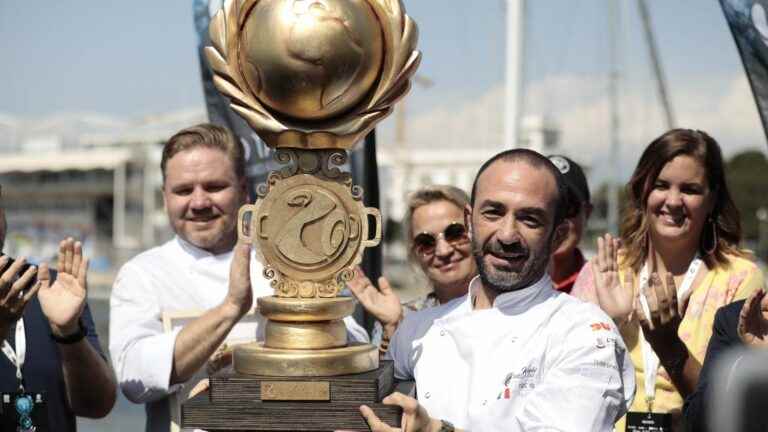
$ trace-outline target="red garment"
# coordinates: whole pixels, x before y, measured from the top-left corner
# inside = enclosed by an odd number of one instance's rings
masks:
[[[570,275],[563,279],[559,280],[553,280],[554,286],[556,290],[570,294],[579,273],[582,268],[586,263],[584,257],[579,248],[575,248],[574,251],[578,264],[574,272]]]

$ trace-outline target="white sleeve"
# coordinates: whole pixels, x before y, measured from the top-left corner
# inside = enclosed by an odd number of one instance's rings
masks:
[[[541,383],[525,399],[514,418],[515,426],[495,424],[491,429],[496,430],[612,432],[616,421],[625,414],[633,399],[635,390],[634,369],[621,337],[610,319],[606,317],[594,322],[610,326],[610,330],[602,329],[596,330],[583,320],[570,328],[559,342],[560,349],[553,348],[554,359],[547,361],[547,369]]]
[[[136,403],[144,403],[154,401],[178,390],[182,385],[170,385],[175,341],[178,331],[167,333],[163,331],[159,305],[151,283],[140,268],[128,263],[121,268],[113,286],[110,302],[110,344],[109,349],[118,382],[123,392],[128,399]]]
[[[356,320],[352,316],[348,316],[343,319],[347,329],[347,333],[348,341],[351,342],[369,343],[370,341],[368,334],[364,328],[358,324]]]

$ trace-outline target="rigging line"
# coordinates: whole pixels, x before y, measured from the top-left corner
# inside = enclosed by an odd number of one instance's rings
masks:
[[[645,0],[637,0],[637,4],[640,12],[641,19],[643,24],[645,40],[649,53],[656,83],[658,95],[664,110],[667,129],[672,129],[675,124],[675,120],[670,101],[668,96],[665,77],[664,75],[660,57],[653,30],[649,9]]]
[[[620,114],[622,118],[628,118],[634,120],[623,126],[621,133],[622,142],[626,144],[634,142],[638,131],[647,120],[646,100],[649,92],[654,90],[647,88],[647,72],[645,68],[633,67],[637,64],[647,64],[647,60],[642,50],[636,50],[635,46],[642,37],[639,33],[641,31],[639,25],[634,25],[636,21],[636,10],[628,7],[622,9],[623,21],[626,25],[623,33],[625,38],[626,47],[620,51],[638,52],[638,55],[629,60],[624,57],[620,59],[622,74],[622,81],[625,85],[621,87],[619,99],[620,103]],[[618,163],[623,167],[626,159],[627,149],[620,156]],[[619,178],[620,183],[624,184],[624,178]],[[621,173],[627,173],[623,169]]]
[[[522,31],[523,45],[520,60],[522,64],[523,71],[521,75],[520,92],[520,99],[525,101],[520,107],[519,113],[520,123],[522,129],[522,120],[526,114],[535,112],[538,108],[537,104],[539,100],[531,100],[535,96],[530,90],[530,85],[542,79],[535,80],[531,77],[546,77],[542,65],[544,63],[539,60],[541,48],[538,43],[538,39],[534,37],[537,31],[533,31],[531,23],[534,22],[537,16],[534,10],[535,4],[527,0],[527,4],[523,8],[523,16],[521,20],[523,27]]]
[[[619,159],[620,155],[620,106],[618,98],[619,92],[620,68],[620,43],[623,42],[620,36],[622,27],[620,3],[608,0],[609,4],[608,22],[609,30],[609,61],[610,65],[609,82],[609,129],[610,133],[609,144],[609,161],[611,168],[608,216],[609,232],[618,233],[619,203],[619,190],[618,183],[620,175]]]

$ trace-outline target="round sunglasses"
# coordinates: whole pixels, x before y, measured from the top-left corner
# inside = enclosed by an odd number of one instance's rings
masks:
[[[435,234],[428,232],[423,232],[416,235],[413,239],[413,249],[415,253],[424,256],[428,256],[434,254],[437,246],[437,240],[441,237],[453,247],[458,247],[468,243],[469,239],[465,225],[459,222],[452,222],[446,227],[442,233]]]

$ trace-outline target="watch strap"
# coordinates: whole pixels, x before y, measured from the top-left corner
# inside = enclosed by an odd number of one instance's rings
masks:
[[[68,335],[62,336],[58,336],[52,333],[51,334],[51,338],[56,342],[60,344],[68,345],[77,343],[84,339],[86,335],[86,330],[81,320],[78,320],[78,329],[75,333]]]

